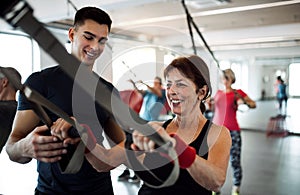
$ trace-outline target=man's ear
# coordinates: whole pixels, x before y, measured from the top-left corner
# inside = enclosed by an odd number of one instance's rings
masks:
[[[8,86],[9,82],[7,78],[3,78],[1,81],[1,84],[3,88]]]
[[[74,28],[70,28],[68,34],[69,39],[72,43],[74,38],[74,33],[75,29]]]

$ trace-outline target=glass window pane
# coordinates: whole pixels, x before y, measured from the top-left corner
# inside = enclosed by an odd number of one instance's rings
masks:
[[[290,64],[289,69],[289,84],[288,82],[289,95],[294,96],[300,96],[300,89],[298,83],[299,85],[300,79],[299,75],[300,69],[300,63],[292,63],[294,64]]]
[[[153,83],[153,79],[156,75],[156,57],[154,48],[137,48],[127,51],[120,55],[114,58],[112,62],[113,72],[113,84],[120,90],[129,89],[133,89],[132,84],[127,80],[131,79],[134,81],[142,80],[146,83],[151,84]]]
[[[1,57],[0,66],[6,67],[11,66],[9,67],[13,67],[19,71],[22,76],[23,81],[32,73],[33,69],[33,56],[32,52],[33,50],[32,43],[31,39],[25,36],[8,34],[0,34],[0,38],[1,42],[0,49]]]

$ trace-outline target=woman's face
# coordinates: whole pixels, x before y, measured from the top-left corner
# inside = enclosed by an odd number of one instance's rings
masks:
[[[174,114],[179,115],[185,116],[192,113],[194,109],[196,109],[200,110],[200,103],[199,96],[196,92],[196,87],[194,83],[192,81],[181,74],[178,69],[173,69],[167,74],[166,79],[166,94],[167,100],[170,106],[171,110]]]
[[[223,75],[222,78],[222,82],[226,88],[229,88],[232,84],[232,80],[227,76]]]

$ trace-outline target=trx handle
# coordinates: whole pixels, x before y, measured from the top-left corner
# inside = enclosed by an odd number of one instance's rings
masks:
[[[180,173],[179,163],[177,154],[175,150],[171,149],[167,151],[163,148],[158,148],[157,147],[158,151],[165,153],[169,158],[173,160],[173,167],[171,172],[167,178],[167,179],[163,180],[159,178],[156,174],[151,171],[151,168],[149,168],[140,162],[137,157],[135,153],[135,151],[131,150],[131,144],[133,143],[132,140],[126,139],[125,144],[127,160],[130,166],[134,168],[136,170],[135,173],[139,178],[141,178],[146,185],[152,188],[156,188],[156,189],[170,186],[174,185],[178,178]],[[145,177],[153,181],[154,179],[155,181],[160,184],[154,184],[144,179]],[[165,144],[168,145],[166,148],[172,148],[172,144],[173,143],[169,142]],[[140,173],[141,170],[146,170],[141,172],[143,173]]]

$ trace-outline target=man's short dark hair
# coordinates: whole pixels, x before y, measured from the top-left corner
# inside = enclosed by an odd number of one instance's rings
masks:
[[[155,80],[158,80],[161,85],[162,83],[162,79],[159,77],[157,76],[156,75]]]
[[[76,12],[74,22],[74,27],[83,25],[85,21],[85,20],[90,19],[102,25],[103,24],[107,25],[110,32],[112,21],[109,15],[104,11],[96,7],[83,7]]]

